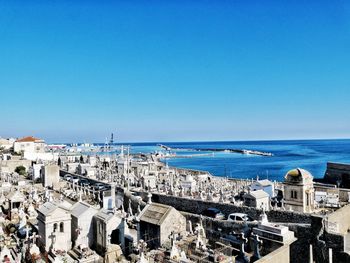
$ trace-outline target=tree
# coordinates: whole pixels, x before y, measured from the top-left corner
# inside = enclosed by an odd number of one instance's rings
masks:
[[[22,166],[18,166],[15,168],[15,172],[19,174],[20,175],[25,175],[26,171],[26,168],[25,167],[21,165]]]

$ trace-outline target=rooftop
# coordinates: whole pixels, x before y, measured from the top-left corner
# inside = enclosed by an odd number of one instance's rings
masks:
[[[258,190],[254,191],[250,191],[250,193],[245,194],[248,195],[249,195],[257,199],[262,198],[270,197],[269,196],[269,194],[262,190]]]
[[[142,212],[140,216],[140,221],[143,221],[152,224],[157,225],[161,225],[171,210],[171,209],[175,209],[170,206],[165,205],[156,203],[152,203],[152,204],[146,206],[144,210]]]
[[[16,142],[43,142],[43,140],[38,138],[36,138],[32,136],[26,136],[28,137],[24,137],[20,139],[17,139]]]
[[[259,180],[254,183],[257,184],[258,184],[262,186],[269,186],[273,184],[270,180],[266,179],[262,179],[264,180]]]
[[[78,202],[73,205],[71,210],[71,214],[77,218],[84,214],[84,213],[90,209],[92,209],[96,210],[96,214],[98,212],[97,210],[88,204],[83,202]]]

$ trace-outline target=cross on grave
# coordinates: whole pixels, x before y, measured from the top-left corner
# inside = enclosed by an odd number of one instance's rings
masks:
[[[35,233],[33,233],[33,235],[31,237],[33,244],[36,244],[37,237],[38,238],[42,237],[41,236]]]
[[[28,243],[29,237],[29,231],[30,229],[27,224],[25,228],[26,232],[26,237],[25,239]]]
[[[146,251],[147,243],[143,240],[141,239],[138,244],[138,248],[140,252],[140,254],[144,253]]]
[[[51,239],[51,243],[50,250],[54,249],[54,245],[56,240],[56,236],[53,231],[50,236],[47,237],[50,239]]]

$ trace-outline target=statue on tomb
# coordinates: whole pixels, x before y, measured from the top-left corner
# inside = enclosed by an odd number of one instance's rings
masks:
[[[205,199],[203,191],[200,191],[199,194],[200,200],[204,200]]]
[[[261,257],[260,252],[260,248],[263,242],[262,241],[257,234],[252,234],[253,240],[253,247],[254,247],[253,249],[254,253],[250,260],[251,263],[256,261],[260,259]]]
[[[316,257],[317,261],[315,262],[325,262],[326,260],[327,249],[327,245],[325,241],[320,238],[325,236],[325,218],[322,218],[322,219],[319,225],[318,223],[318,228],[314,229],[314,231],[313,231],[316,236],[315,237],[314,246],[318,248],[318,253],[316,253]]]
[[[110,233],[107,237],[107,249],[110,244],[111,246],[111,236]]]
[[[268,218],[266,214],[264,209],[262,209],[262,212],[259,217],[259,220],[261,224],[265,224],[268,223]]]
[[[140,216],[141,212],[140,204],[138,204],[137,211],[137,216]]]
[[[188,230],[189,234],[193,235],[191,234],[193,234],[192,223],[189,219],[187,222],[188,222],[187,227],[188,225]]]
[[[132,208],[131,199],[129,199],[128,207],[128,211],[129,217],[133,217],[133,213]]]
[[[31,201],[27,209],[27,213],[28,213],[30,217],[36,217],[37,215],[37,213],[34,207],[32,202]]]
[[[48,201],[49,197],[49,192],[48,188],[45,188],[45,201]]]
[[[152,202],[152,195],[150,191],[147,196],[147,204],[151,204]]]
[[[231,192],[231,196],[230,201],[233,205],[235,202],[235,196],[236,194],[234,190]]]
[[[220,199],[219,197],[219,202],[222,203],[224,202],[224,197],[223,190],[221,187],[219,191]]]
[[[281,201],[281,209],[285,211],[286,210],[285,207],[285,202],[283,198]]]
[[[27,221],[26,216],[24,213],[23,211],[19,217],[20,218],[19,229],[23,228],[27,225]]]
[[[170,258],[176,260],[180,257],[180,252],[178,248],[176,246],[175,241],[176,237],[174,232],[172,231],[170,239],[171,239],[171,247]]]
[[[213,197],[212,192],[213,191],[209,190],[207,196],[207,201],[213,201]]]
[[[203,228],[202,219],[202,215],[201,215],[199,223],[198,222],[195,231],[196,236],[197,234],[196,244],[196,248],[199,249],[206,251],[207,249],[206,244],[207,240],[206,238],[205,229]]]
[[[136,262],[141,263],[148,263],[148,261],[145,257],[144,255],[146,251],[147,245],[147,243],[143,240],[142,239],[138,242],[138,246],[137,247],[139,251],[140,259]]]
[[[248,241],[243,232],[238,235],[238,239],[240,242],[240,250],[239,254],[236,258],[236,260],[240,260],[238,261],[244,263],[249,263],[248,257],[246,256],[245,251],[245,245],[247,242]]]

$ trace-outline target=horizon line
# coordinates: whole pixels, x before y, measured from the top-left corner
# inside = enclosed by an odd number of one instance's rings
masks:
[[[183,140],[153,141],[129,141],[115,142],[112,144],[135,144],[150,143],[148,144],[157,143],[195,143],[216,142],[255,142],[284,141],[312,141],[341,140],[350,140],[350,138],[346,138],[340,137],[342,138],[306,138],[284,139],[249,139],[227,140]],[[75,143],[79,144],[86,143],[88,142],[53,142],[52,144],[58,143],[67,144]],[[93,144],[105,144],[105,142],[90,142]]]

